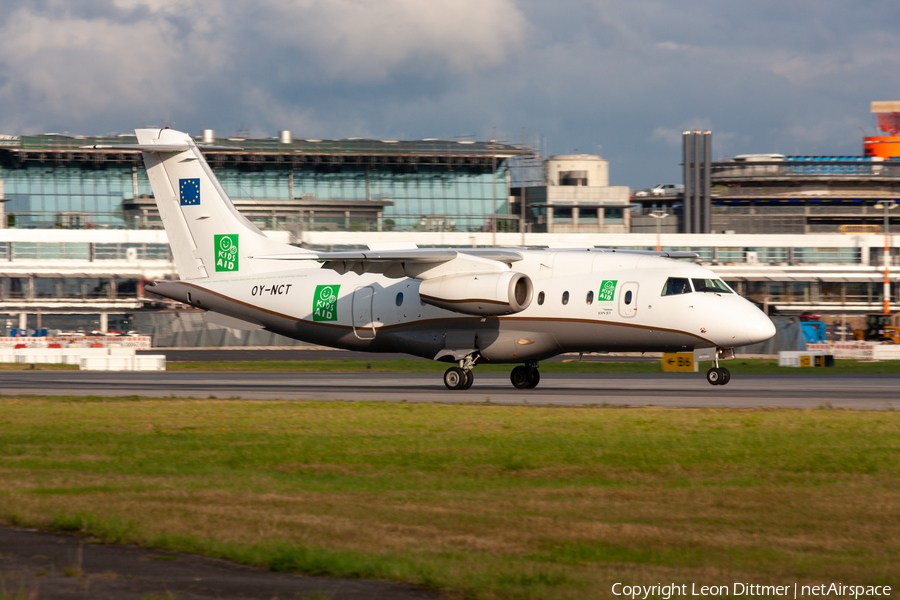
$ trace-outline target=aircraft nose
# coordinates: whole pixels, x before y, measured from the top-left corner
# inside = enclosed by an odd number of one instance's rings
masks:
[[[745,315],[744,322],[748,339],[750,344],[760,343],[774,337],[776,333],[776,329],[774,323],[764,313],[754,306],[750,306],[749,314]]]

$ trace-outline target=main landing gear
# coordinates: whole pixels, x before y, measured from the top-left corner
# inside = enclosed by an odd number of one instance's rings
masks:
[[[474,381],[474,375],[472,370],[478,357],[477,355],[469,355],[464,359],[459,361],[459,366],[450,368],[445,371],[443,379],[446,387],[451,390],[466,390],[470,388]]]
[[[510,378],[512,385],[518,389],[532,389],[536,387],[540,380],[540,376],[537,363],[532,362],[525,365],[516,366],[511,372]]]
[[[459,366],[450,367],[445,372],[443,378],[445,386],[451,390],[467,390],[473,385],[474,377],[472,370],[479,355],[471,355],[459,361]],[[537,362],[531,362],[517,366],[511,371],[510,379],[514,387],[521,389],[534,389],[540,381],[540,375]]]

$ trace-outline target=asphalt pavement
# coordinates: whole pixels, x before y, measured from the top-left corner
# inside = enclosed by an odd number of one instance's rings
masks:
[[[444,597],[435,592],[397,583],[366,580],[314,577],[275,573],[226,561],[185,554],[159,551],[124,545],[104,545],[81,535],[59,535],[17,528],[0,528],[0,598],[36,598],[54,600],[89,598],[93,600],[139,600],[149,598],[175,598],[182,600],[301,598],[327,598],[331,600],[436,600]]]
[[[440,373],[282,373],[260,372],[108,372],[86,371],[0,371],[0,388],[6,394],[97,396],[129,396],[215,398],[413,402],[486,403],[523,405],[580,406],[749,407],[839,408],[882,410],[900,409],[900,375],[835,375],[806,372],[795,375],[743,375],[732,368],[732,379],[726,386],[710,386],[702,373],[618,374],[543,374],[539,387],[532,390],[518,390],[511,385],[508,375],[479,373],[476,367],[474,385],[467,391],[450,391],[445,388]]]

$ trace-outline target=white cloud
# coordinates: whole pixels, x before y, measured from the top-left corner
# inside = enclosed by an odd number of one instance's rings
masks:
[[[300,2],[283,0],[268,0],[256,5],[262,17],[255,25],[255,29],[280,45],[302,51],[308,59],[312,57],[322,73],[333,79],[357,81],[382,81],[403,65],[417,65],[419,70],[458,71],[480,70],[502,64],[511,52],[521,49],[529,24],[511,0],[304,0]]]
[[[142,107],[166,105],[175,107],[193,94],[205,69],[222,67],[222,47],[219,43],[201,38],[183,38],[167,20],[139,20],[120,22],[110,19],[90,19],[62,14],[50,15],[19,9],[4,22],[0,31],[0,75],[4,80],[0,87],[0,96],[6,105],[18,108],[19,126],[28,127],[32,121],[37,127],[40,119],[66,119],[77,122],[127,107],[137,111]]]

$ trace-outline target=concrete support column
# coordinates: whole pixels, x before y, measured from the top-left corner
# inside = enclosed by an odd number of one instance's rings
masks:
[[[547,232],[552,234],[553,220],[553,206],[546,206]]]
[[[0,179],[0,229],[6,228],[7,224],[5,212],[4,191],[4,181]]]
[[[22,330],[23,329],[27,329],[27,313],[19,313],[19,322],[18,329]]]
[[[688,131],[683,131],[683,178],[685,190],[683,196],[684,200],[683,204],[682,229],[682,233],[692,233],[692,216],[693,196],[692,173],[692,159],[691,150],[692,132]]]
[[[580,211],[579,207],[577,205],[572,207],[572,223],[574,227],[574,231],[577,232],[578,230]]]
[[[100,323],[99,330],[104,334],[109,330],[108,322],[108,313],[100,313]]]

